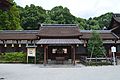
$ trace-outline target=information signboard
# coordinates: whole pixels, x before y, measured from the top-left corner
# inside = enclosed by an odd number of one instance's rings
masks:
[[[116,52],[116,47],[114,46],[111,47],[111,52]]]
[[[37,48],[27,48],[27,52],[28,56],[33,57],[35,57],[36,49]]]

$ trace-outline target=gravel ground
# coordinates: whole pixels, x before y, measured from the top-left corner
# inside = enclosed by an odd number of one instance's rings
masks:
[[[119,64],[118,66],[92,66],[87,67],[80,65],[73,66],[71,65],[47,65],[45,68],[43,65],[37,64],[38,65],[30,64],[0,64],[0,80],[120,80],[120,68]],[[5,79],[2,79],[3,78]]]

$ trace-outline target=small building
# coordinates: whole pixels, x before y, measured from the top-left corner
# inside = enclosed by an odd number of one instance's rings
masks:
[[[116,56],[120,56],[120,14],[113,14],[110,25],[108,29],[111,30],[111,31],[117,38],[115,46],[117,47],[117,49]]]
[[[87,51],[87,44],[92,34],[92,30],[80,30],[78,26],[74,24],[42,24],[39,30],[6,30],[0,31],[0,53],[9,52],[25,52],[27,53],[28,48],[35,48],[36,52],[35,50],[36,55],[38,55],[38,60],[41,60],[41,58],[39,57],[43,56],[44,64],[47,64],[48,60],[57,60],[61,58],[65,60],[70,60],[71,58],[72,63],[75,64],[75,61],[81,57],[79,56],[89,56],[88,52]],[[110,53],[111,46],[115,45],[117,48],[117,53],[119,53],[120,49],[120,39],[119,41],[120,34],[119,30],[120,26],[120,20],[119,22],[120,17],[119,16],[115,14],[112,18],[109,30],[96,30],[99,34],[100,32],[100,37],[102,38],[105,48],[107,51],[107,55],[110,56],[111,52]]]

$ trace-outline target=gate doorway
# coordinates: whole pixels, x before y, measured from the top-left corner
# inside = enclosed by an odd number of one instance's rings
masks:
[[[48,59],[55,60],[57,56],[58,57],[65,57],[65,60],[71,59],[71,55],[72,57],[71,52],[71,46],[48,46]]]
[[[56,63],[69,64],[67,63],[71,64],[72,62],[72,57],[71,50],[71,46],[48,46],[48,50],[47,55],[48,63],[54,63],[52,64]]]

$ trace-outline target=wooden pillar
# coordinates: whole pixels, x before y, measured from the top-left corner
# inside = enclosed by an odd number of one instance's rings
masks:
[[[44,66],[46,66],[47,60],[47,51],[46,50],[47,46],[44,46]]]
[[[73,63],[75,66],[75,45],[73,48]]]
[[[34,64],[36,64],[36,57],[37,53],[36,52],[36,47],[35,50],[35,55],[34,60]]]
[[[73,55],[73,59],[72,62],[73,60],[73,65],[75,65],[75,46],[72,46],[73,53],[72,51]]]
[[[47,49],[46,51],[46,55],[47,65],[48,63],[48,46],[45,48]]]
[[[27,54],[27,65],[28,63],[28,53]],[[28,51],[28,47],[27,50]]]

